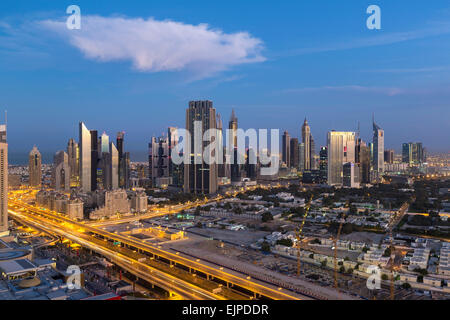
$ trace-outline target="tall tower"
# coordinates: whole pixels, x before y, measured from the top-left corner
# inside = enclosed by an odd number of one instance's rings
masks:
[[[41,187],[42,179],[42,159],[41,154],[37,148],[38,147],[34,146],[29,155],[29,183],[30,187],[36,188],[40,188]]]
[[[327,137],[328,166],[328,185],[343,185],[343,164],[350,162],[355,163],[355,132],[345,132],[329,131]]]
[[[69,164],[68,155],[65,151],[60,151],[55,154],[54,159],[52,173],[52,183],[55,190],[70,191],[70,169]]]
[[[88,130],[83,122],[80,122],[79,127],[79,145],[80,159],[79,163],[81,188],[83,192],[88,192],[92,191],[91,184],[91,150],[91,134],[89,130]]]
[[[234,109],[232,109],[232,113],[230,119],[228,128],[232,134],[230,135],[229,148],[237,148],[237,136],[238,122],[238,118],[236,117]]]
[[[210,129],[216,129],[216,111],[213,107],[213,101],[193,101],[189,102],[189,106],[186,112],[186,130],[190,132],[191,138],[188,144],[190,145],[190,164],[184,164],[184,190],[186,193],[205,194],[213,194],[217,192],[218,174],[217,167],[217,163],[211,164],[207,164],[203,158],[204,149],[209,145],[209,142],[203,140],[203,136],[206,131]],[[193,130],[195,126],[198,130]],[[194,143],[197,139],[197,145]]]
[[[304,123],[302,126],[302,142],[304,145],[304,170],[310,170],[311,168],[311,133],[309,125],[306,118],[305,117]]]
[[[375,172],[379,174],[383,173],[384,171],[384,130],[382,130],[375,122],[373,117],[373,167]]]
[[[290,136],[288,132],[289,131],[285,131],[282,137],[282,162],[284,162],[288,168],[289,167],[291,166],[290,159],[291,161],[290,150]]]
[[[68,161],[70,169],[70,185],[74,187],[78,187],[80,179],[79,178],[80,171],[79,168],[79,159],[80,161],[79,149],[78,145],[75,141],[74,139],[70,139],[68,143],[67,149]]]
[[[9,234],[8,229],[8,154],[7,131],[7,127],[5,123],[4,125],[0,125],[0,237],[5,236]]]

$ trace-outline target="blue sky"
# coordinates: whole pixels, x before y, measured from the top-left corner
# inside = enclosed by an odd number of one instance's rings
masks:
[[[65,147],[68,139],[77,136],[78,121],[85,121],[88,127],[114,135],[123,129],[127,134],[127,148],[139,158],[145,153],[151,136],[163,134],[168,126],[184,126],[184,112],[189,100],[210,99],[226,123],[234,107],[241,128],[276,128],[289,131],[292,136],[298,136],[303,119],[307,117],[318,145],[324,145],[327,130],[355,130],[360,120],[362,137],[368,141],[371,136],[371,116],[374,111],[376,120],[386,133],[386,147],[399,151],[402,142],[421,141],[431,152],[450,152],[450,3],[444,0],[422,1],[303,0],[299,1],[101,1],[1,0],[0,5],[0,110],[8,109],[10,153],[28,152],[35,143],[43,152],[53,153]],[[372,4],[380,5],[382,15],[382,30],[368,30],[366,26],[366,8]],[[71,3],[81,7],[81,30],[65,29],[66,9]]]

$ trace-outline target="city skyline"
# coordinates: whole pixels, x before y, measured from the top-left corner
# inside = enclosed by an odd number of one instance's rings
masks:
[[[375,113],[376,120],[387,134],[386,148],[401,152],[402,142],[421,141],[429,152],[449,152],[446,130],[450,116],[448,105],[450,79],[447,72],[450,64],[446,41],[450,34],[448,5],[443,1],[435,1],[427,6],[380,1],[383,17],[382,29],[376,31],[365,29],[366,3],[296,3],[278,7],[265,3],[258,3],[259,10],[249,18],[245,13],[254,8],[254,3],[215,4],[195,3],[188,9],[176,5],[142,4],[132,7],[112,0],[106,6],[79,0],[84,24],[78,35],[92,41],[92,28],[115,22],[119,13],[123,20],[125,32],[118,32],[113,44],[115,49],[129,45],[124,34],[130,23],[152,27],[158,26],[160,35],[168,38],[167,21],[175,21],[182,30],[191,29],[198,32],[201,23],[208,23],[206,31],[213,37],[230,39],[230,58],[215,54],[201,58],[182,55],[179,66],[155,69],[161,64],[159,51],[142,47],[137,48],[155,60],[156,68],[137,64],[134,56],[100,59],[85,48],[73,44],[73,34],[59,28],[67,17],[64,5],[39,1],[24,6],[10,5],[5,1],[0,4],[0,95],[0,108],[9,111],[10,153],[13,164],[16,153],[27,153],[35,143],[50,161],[55,152],[64,148],[64,141],[76,135],[78,121],[83,121],[103,132],[127,131],[130,154],[146,153],[146,146],[151,136],[160,136],[168,126],[183,127],[185,104],[192,100],[212,100],[225,119],[235,109],[241,128],[277,128],[299,138],[299,127],[306,116],[310,124],[317,148],[326,145],[326,133],[331,130],[355,131],[359,120],[362,140],[371,141],[371,113]],[[231,44],[240,39],[247,45],[242,56],[234,56],[237,49]],[[175,49],[181,49],[178,42],[170,38]],[[325,7],[336,15],[323,15]],[[144,36],[150,43],[154,40],[149,33]],[[220,70],[212,70],[210,64],[221,66]],[[202,40],[200,47],[212,45]],[[114,24],[114,32],[122,29]],[[97,15],[100,20],[91,20]]]

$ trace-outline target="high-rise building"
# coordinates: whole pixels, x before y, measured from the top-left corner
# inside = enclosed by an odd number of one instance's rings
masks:
[[[310,165],[312,170],[317,170],[318,163],[315,150],[315,141],[311,133],[310,134]]]
[[[126,185],[126,177],[127,173],[126,162],[124,158],[124,142],[125,132],[118,132],[117,135],[116,144],[118,152],[119,162],[119,187],[123,189]]]
[[[109,140],[109,136],[104,132],[100,138],[100,154],[105,153],[109,153],[109,147],[110,149]]]
[[[5,236],[9,234],[8,227],[8,152],[7,133],[7,129],[6,125],[0,125],[0,237]]]
[[[218,178],[217,163],[211,164],[206,163],[203,157],[204,149],[210,144],[202,139],[205,132],[210,129],[216,129],[216,111],[213,107],[213,101],[190,101],[189,106],[186,111],[186,130],[190,132],[191,138],[188,144],[190,147],[190,163],[185,163],[184,168],[184,190],[186,193],[205,194],[213,194],[217,192]],[[196,131],[193,130],[196,126]],[[194,143],[197,139],[197,144]]]
[[[99,166],[99,146],[98,131],[94,130],[90,130],[91,142],[91,191],[95,191],[98,189],[99,177],[100,175],[101,177],[101,172],[97,172],[102,170]]]
[[[360,139],[359,138],[356,142],[355,157],[355,163],[358,164],[359,168],[359,175],[360,183],[367,184],[371,183],[370,182],[370,172],[371,164],[370,153],[370,149],[365,142]]]
[[[390,149],[389,150],[385,150],[384,155],[384,159],[385,163],[389,164],[393,164],[394,162],[394,150]]]
[[[178,187],[183,187],[184,173],[184,164],[175,164],[172,160],[172,151],[174,151],[179,142],[178,129],[174,127],[168,127],[168,134],[169,156],[169,175],[172,181],[171,182],[173,186]],[[177,155],[181,158],[183,157],[183,153],[181,152]]]
[[[299,147],[298,149],[299,142],[297,138],[291,138],[290,143],[290,166],[293,168],[299,168]]]
[[[373,166],[374,172],[378,175],[384,172],[384,130],[382,129],[373,121]]]
[[[319,157],[320,157],[319,164],[319,169],[322,182],[326,182],[328,177],[328,156],[327,147],[325,146],[320,148]]]
[[[310,170],[311,168],[311,133],[309,125],[306,118],[305,119],[301,129],[302,133],[302,142],[304,145],[304,170]]]
[[[169,143],[168,138],[162,137],[159,138],[153,137],[149,145],[149,171],[151,180],[153,186],[167,186],[171,184],[170,167],[170,154]]]
[[[79,164],[79,149],[78,145],[75,141],[74,139],[70,139],[68,143],[67,150],[68,160],[70,171],[70,183],[71,187],[78,187],[79,185],[80,180],[79,175],[80,175]]]
[[[70,191],[70,176],[71,178],[70,170],[68,154],[63,151],[59,151],[55,154],[54,158],[52,172],[52,183],[55,190],[60,191]]]
[[[119,189],[119,154],[117,149],[115,145],[111,141],[110,146],[111,167],[111,189],[114,190]]]
[[[358,164],[356,164],[352,162],[348,162],[343,165],[343,186],[346,187],[355,188],[359,188],[359,169]]]
[[[350,162],[355,162],[355,132],[345,132],[329,131],[327,137],[328,165],[328,185],[343,185],[343,164]]]
[[[418,143],[414,143],[410,142],[408,143],[403,143],[402,148],[402,161],[403,163],[407,163],[411,166],[414,166],[422,164],[426,162],[424,149],[422,143],[416,142]]]
[[[251,180],[256,180],[257,178],[257,162],[258,164],[257,154],[254,149],[250,148],[247,148],[247,152],[245,169],[247,178]],[[252,161],[254,158],[255,162]]]
[[[239,157],[241,156],[238,152],[238,139],[237,135],[238,125],[238,119],[236,116],[234,109],[233,108],[232,112],[229,123],[228,122],[229,135],[228,148],[233,162],[225,161],[224,169],[227,173],[228,169],[229,171],[231,181],[236,182],[241,181],[241,172],[242,166],[239,162]],[[225,159],[227,158],[225,153]]]
[[[288,132],[289,131],[285,131],[282,137],[282,162],[286,164],[287,168],[291,166],[290,159],[291,161],[290,154],[290,136]]]
[[[38,147],[34,146],[29,155],[29,183],[30,187],[36,188],[40,188],[41,187],[42,179],[42,159],[41,154],[37,148]]]
[[[92,192],[92,162],[91,158],[92,156],[91,152],[92,146],[91,132],[88,130],[83,122],[80,122],[79,127],[79,149],[80,159],[79,163],[80,171],[80,178],[81,188],[83,192]]]
[[[305,144],[303,143],[299,143],[298,147],[299,153],[299,169],[300,171],[304,171],[305,169]]]

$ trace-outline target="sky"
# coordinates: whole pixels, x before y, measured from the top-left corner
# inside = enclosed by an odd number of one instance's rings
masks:
[[[45,154],[51,155],[65,148],[69,137],[78,138],[78,123],[83,120],[89,128],[115,136],[118,131],[126,131],[126,147],[134,160],[144,160],[150,138],[164,134],[169,126],[185,127],[185,110],[190,100],[211,100],[226,124],[234,108],[241,128],[276,128],[298,138],[303,120],[307,118],[318,147],[326,144],[326,133],[331,130],[356,131],[359,120],[362,139],[371,142],[373,112],[378,125],[385,130],[385,146],[400,152],[402,142],[421,141],[430,152],[450,152],[450,2],[446,0],[420,1],[309,0],[283,1],[234,1],[166,0],[162,1],[44,0],[1,0],[0,5],[0,120],[4,110],[8,110],[8,136],[11,162],[17,161],[35,145]],[[81,30],[70,30],[66,27],[67,7],[74,4],[81,8]],[[366,11],[369,5],[378,5],[381,10],[381,30],[368,30],[366,21],[370,15]]]

